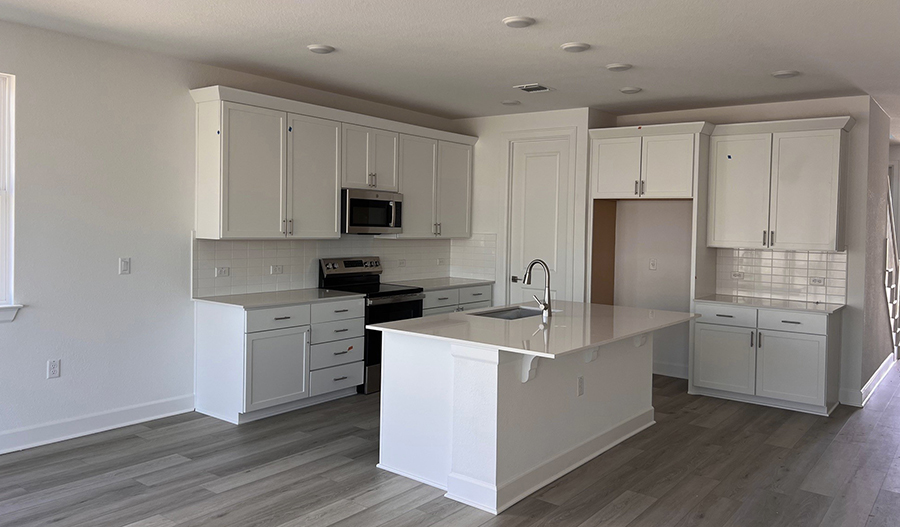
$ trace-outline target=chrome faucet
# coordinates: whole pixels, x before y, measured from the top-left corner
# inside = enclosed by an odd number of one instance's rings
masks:
[[[544,297],[543,302],[533,295],[534,300],[538,303],[541,309],[543,321],[547,322],[552,313],[551,306],[550,283],[550,271],[548,265],[542,259],[535,259],[527,265],[523,279],[523,284],[527,285],[531,285],[533,267],[537,264],[542,265],[545,275],[545,280]]]

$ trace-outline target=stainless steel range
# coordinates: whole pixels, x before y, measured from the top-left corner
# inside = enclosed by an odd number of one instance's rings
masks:
[[[319,287],[362,294],[366,295],[365,321],[367,325],[419,317],[423,315],[423,300],[425,296],[422,288],[385,283],[381,283],[382,266],[379,256],[336,258],[320,259],[319,278]],[[371,393],[380,391],[381,377],[381,332],[365,330],[365,382],[359,389],[360,393]]]

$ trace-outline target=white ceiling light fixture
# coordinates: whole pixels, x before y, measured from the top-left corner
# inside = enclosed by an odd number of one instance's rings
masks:
[[[780,70],[771,73],[771,76],[777,79],[786,79],[795,77],[801,75],[801,72],[794,70]]]
[[[502,23],[511,28],[525,28],[535,24],[536,20],[534,18],[522,16],[510,16],[502,19]]]
[[[522,103],[518,100],[505,100],[500,103],[507,106],[516,106],[521,104]]]
[[[642,88],[638,87],[624,87],[619,89],[619,91],[625,94],[634,94],[638,93],[642,91]]]
[[[607,70],[615,72],[619,72],[628,70],[634,67],[630,64],[622,63],[612,63],[605,66]]]
[[[589,44],[581,42],[569,42],[561,45],[561,49],[567,52],[575,53],[582,52],[587,50],[591,47]]]
[[[334,52],[335,48],[331,46],[322,44],[312,44],[307,46],[308,50],[314,53],[319,54],[328,54]]]

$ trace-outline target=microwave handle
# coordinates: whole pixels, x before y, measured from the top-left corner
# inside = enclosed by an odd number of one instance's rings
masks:
[[[396,222],[397,210],[396,202],[392,201],[390,202],[391,210],[391,218],[390,222],[389,227],[395,227]]]

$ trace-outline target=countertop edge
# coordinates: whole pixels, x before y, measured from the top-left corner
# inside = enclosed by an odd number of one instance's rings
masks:
[[[345,296],[330,298],[311,299],[302,301],[291,301],[272,303],[245,305],[229,302],[215,301],[214,297],[196,298],[192,298],[192,301],[197,302],[211,303],[217,305],[233,307],[248,310],[265,309],[269,308],[304,305],[332,302],[354,299],[361,299],[366,298],[364,294],[349,293]]]
[[[834,306],[833,309],[826,310],[794,307],[774,306],[761,306],[708,299],[694,299],[693,302],[738,307],[760,309],[767,309],[817,314],[826,315],[833,314],[845,308],[847,304],[841,304],[823,303],[819,305]]]
[[[415,283],[433,279],[390,281],[388,283],[404,285],[413,285],[418,287],[422,287],[424,292],[467,288],[470,287],[476,287],[495,284],[496,280],[467,279],[463,278],[450,277],[450,278],[464,280],[472,280],[472,283],[442,286],[434,286],[426,287]]]

